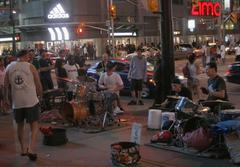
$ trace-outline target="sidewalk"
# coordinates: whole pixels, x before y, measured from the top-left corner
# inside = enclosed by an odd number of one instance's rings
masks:
[[[67,130],[67,134],[69,141],[66,145],[54,147],[42,145],[42,134],[39,135],[38,142],[38,158],[37,162],[30,162],[27,157],[21,157],[17,151],[19,147],[18,143],[14,135],[14,130],[11,116],[0,117],[0,127],[1,131],[0,135],[1,147],[1,151],[0,166],[3,167],[111,167],[110,154],[110,144],[121,141],[130,141],[131,126],[130,125],[126,127],[94,134],[88,134],[84,133],[77,128],[70,128]],[[152,136],[156,131],[147,130],[146,124],[147,122],[147,110],[152,104],[152,100],[144,100],[145,104],[144,106],[135,106],[127,107],[126,105],[129,99],[127,97],[122,100],[124,108],[128,111],[121,117],[128,119],[129,122],[138,122],[143,124],[141,144],[141,167],[201,167],[205,166],[218,167],[230,167],[231,163],[227,160],[217,160],[192,157],[177,153],[154,148],[143,145],[149,142]]]

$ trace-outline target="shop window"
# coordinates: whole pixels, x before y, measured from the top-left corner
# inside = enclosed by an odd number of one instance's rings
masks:
[[[0,7],[4,7],[9,6],[10,2],[9,0],[0,0]]]

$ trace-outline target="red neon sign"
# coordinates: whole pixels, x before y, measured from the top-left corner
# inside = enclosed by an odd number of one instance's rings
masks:
[[[221,4],[218,2],[215,3],[211,2],[197,2],[199,3],[196,6],[192,6],[191,13],[191,15],[196,16],[214,16],[219,17],[221,14]]]

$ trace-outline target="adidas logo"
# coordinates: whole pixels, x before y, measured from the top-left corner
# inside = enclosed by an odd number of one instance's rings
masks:
[[[65,11],[61,5],[61,4],[58,3],[49,13],[48,15],[48,19],[64,19],[69,18],[69,14],[65,12]]]

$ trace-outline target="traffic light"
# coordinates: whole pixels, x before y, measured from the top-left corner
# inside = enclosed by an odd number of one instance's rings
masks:
[[[83,29],[84,24],[80,24],[76,29],[76,33],[79,35],[83,33],[84,30]]]
[[[159,12],[159,0],[148,0],[148,7],[151,12]]]
[[[110,15],[111,16],[109,17],[116,18],[117,11],[116,10],[116,5],[111,5],[109,11]]]

